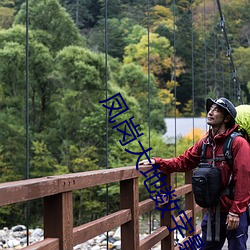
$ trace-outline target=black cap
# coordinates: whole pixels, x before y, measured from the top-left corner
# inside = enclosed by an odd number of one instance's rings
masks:
[[[234,120],[235,120],[237,113],[237,112],[234,105],[227,99],[223,97],[221,97],[221,98],[213,100],[214,99],[208,98],[206,101],[206,105],[207,113],[208,113],[212,105],[215,104],[219,106],[225,110],[231,115]]]

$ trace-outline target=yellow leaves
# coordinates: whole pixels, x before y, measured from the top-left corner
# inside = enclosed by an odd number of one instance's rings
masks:
[[[169,41],[165,37],[161,37],[157,34],[151,32],[149,38],[150,47],[148,49],[148,36],[146,35],[143,36],[138,44],[130,44],[125,48],[125,52],[124,63],[129,63],[134,62],[140,64],[143,68],[146,73],[148,69],[148,56],[150,61],[150,71],[155,74],[159,74],[162,73],[169,68],[173,68],[172,61],[171,57],[173,53],[173,49],[170,45]]]
[[[179,83],[173,80],[169,81],[167,81],[166,84],[167,89],[170,89],[172,92],[174,89],[174,88],[179,86]]]
[[[167,38],[159,36],[159,34],[154,33],[150,33],[149,37],[147,35],[142,36],[138,44],[132,44],[128,45],[125,49],[124,63],[127,64],[133,62],[140,64],[143,68],[145,73],[148,71],[148,67],[150,67],[150,71],[156,76],[162,74],[167,71],[168,72],[174,72],[174,67],[173,48]],[[184,62],[179,57],[175,57],[175,75],[178,76],[185,72],[184,66],[185,66]],[[151,46],[148,48],[148,44]]]
[[[202,139],[203,135],[204,137],[205,131],[199,128],[193,128],[195,129],[191,129],[189,133],[185,135],[184,134],[184,139],[192,141],[194,140],[195,142],[201,139]]]
[[[162,101],[165,105],[168,105],[172,103],[174,99],[174,94],[169,91],[171,90],[165,89],[160,89],[159,92],[159,96]]]
[[[175,61],[176,61],[175,65],[176,63],[175,73],[177,77],[181,75],[179,74],[181,74],[185,73],[185,69],[184,66],[185,68],[185,63],[182,61],[180,57],[176,57]]]
[[[160,5],[157,5],[153,7],[150,14],[150,17],[152,25],[152,30],[154,31],[157,27],[162,26],[164,26],[170,29],[171,30],[173,30],[173,14],[171,10],[170,9]]]
[[[190,132],[179,139],[177,143],[177,155],[179,155],[186,151],[185,150],[191,146],[196,142],[201,139],[202,139],[206,132],[199,128],[192,128],[194,129],[190,129]]]
[[[201,112],[200,116],[203,117],[207,117],[207,113],[205,112]]]

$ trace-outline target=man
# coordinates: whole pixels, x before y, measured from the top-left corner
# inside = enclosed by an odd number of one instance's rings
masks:
[[[229,198],[226,192],[221,195],[220,200],[220,234],[219,241],[215,241],[215,216],[214,211],[210,212],[212,227],[212,241],[207,241],[207,230],[208,214],[207,212],[202,221],[202,239],[205,245],[200,249],[207,250],[221,250],[227,237],[228,241],[228,250],[247,250],[246,242],[248,235],[248,230],[247,207],[250,200],[250,147],[248,142],[240,136],[235,137],[232,146],[233,164],[233,168],[232,172],[226,160],[216,161],[212,159],[223,157],[223,146],[226,139],[231,133],[238,130],[238,126],[235,122],[236,114],[236,110],[234,106],[228,99],[222,97],[216,100],[207,99],[206,103],[207,115],[207,124],[211,126],[204,138],[188,149],[184,153],[178,157],[169,159],[155,158],[151,159],[151,163],[147,160],[143,160],[138,164],[145,165],[153,164],[160,165],[159,170],[166,174],[177,172],[184,172],[189,171],[197,167],[200,162],[200,158],[202,150],[202,144],[207,143],[206,158],[212,161],[216,168],[221,168],[221,183],[224,190],[230,181],[231,175],[234,187],[233,198]]]

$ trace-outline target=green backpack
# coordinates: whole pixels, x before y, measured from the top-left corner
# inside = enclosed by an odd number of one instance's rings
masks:
[[[249,143],[250,133],[250,105],[240,105],[236,107],[237,114],[235,120],[236,122],[239,126],[239,132],[243,133],[242,134],[248,141]]]

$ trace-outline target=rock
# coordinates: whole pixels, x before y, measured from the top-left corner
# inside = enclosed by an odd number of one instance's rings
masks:
[[[112,237],[109,237],[108,240],[110,243],[113,243],[117,240]]]
[[[113,231],[109,231],[108,234],[109,237],[113,236],[115,232]]]
[[[6,236],[7,235],[7,231],[5,230],[0,230],[0,238],[2,238]]]
[[[106,235],[104,234],[102,234],[100,235],[95,238],[97,244],[98,243],[99,243],[106,239]]]
[[[31,236],[34,237],[42,237],[43,235],[43,230],[39,228],[37,228],[32,232]]]
[[[121,241],[119,240],[120,241],[116,241],[113,245],[114,248],[115,246],[115,249],[120,250],[121,248]]]
[[[19,241],[15,239],[12,239],[8,241],[7,242],[8,247],[11,247],[12,248],[17,246],[21,244],[20,243]]]
[[[26,228],[24,225],[18,225],[13,227],[10,229],[14,232],[20,231],[19,232],[27,229]]]
[[[107,243],[109,250],[121,250],[121,229],[119,226],[117,229],[108,232],[108,239],[106,233],[101,234],[91,239],[76,246],[74,246],[73,250],[107,250]],[[21,225],[16,225],[18,226],[14,226],[9,230],[7,227],[1,230],[0,231],[0,250],[5,249],[10,250],[14,250],[21,249],[27,246],[27,231],[25,226]],[[44,239],[44,232],[40,227],[35,229],[29,229],[29,245],[40,241]],[[151,250],[159,250],[161,246],[155,245]],[[140,238],[145,238],[148,234],[140,234]]]
[[[23,245],[27,243],[27,237],[23,237],[20,241],[21,245]]]
[[[95,243],[95,240],[93,239],[91,239],[87,241],[87,244],[92,245],[96,244]]]
[[[122,228],[118,227],[113,236],[114,239],[119,240],[121,239],[121,229]]]
[[[96,245],[97,246],[93,246],[91,250],[100,250],[101,249],[100,246]]]
[[[73,249],[76,250],[88,249],[87,246],[87,244],[85,243],[81,244],[79,244],[74,247]]]
[[[100,246],[107,246],[107,241],[105,240],[101,242],[100,241]]]

